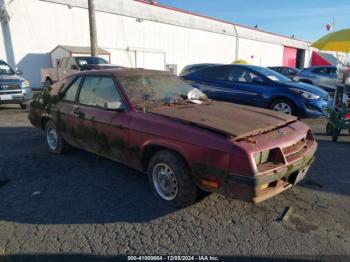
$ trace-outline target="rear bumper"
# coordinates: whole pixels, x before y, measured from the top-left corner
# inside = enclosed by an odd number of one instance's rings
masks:
[[[295,184],[303,179],[314,160],[314,155],[317,148],[317,143],[314,144],[303,157],[276,170],[259,175],[256,177],[243,177],[235,175],[229,176],[227,181],[220,191],[225,195],[247,201],[257,203],[259,203],[279,194],[295,185]]]

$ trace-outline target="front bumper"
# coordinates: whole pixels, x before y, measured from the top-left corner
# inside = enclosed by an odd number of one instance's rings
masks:
[[[233,174],[229,174],[226,178],[226,180],[220,189],[220,193],[230,197],[252,202],[259,203],[272,197],[290,188],[298,182],[300,182],[305,176],[309,168],[315,159],[314,157],[317,147],[317,143],[315,142],[305,155],[301,158],[271,171],[255,177],[246,177]]]
[[[0,104],[18,104],[25,103],[31,101],[33,97],[33,93],[32,90],[23,90],[20,94],[19,92],[13,93],[0,93]]]
[[[299,107],[299,116],[302,118],[316,118],[323,117],[327,115],[327,109],[331,108],[332,104],[331,106],[332,101],[329,99],[324,99],[310,100],[304,99],[304,103]]]

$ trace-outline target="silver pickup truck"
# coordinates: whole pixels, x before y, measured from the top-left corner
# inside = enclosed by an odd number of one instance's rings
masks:
[[[68,76],[79,71],[90,70],[95,65],[104,65],[109,63],[105,59],[98,57],[94,57],[90,56],[88,57],[66,57],[62,58],[56,68],[49,68],[41,69],[41,81],[45,87],[49,87],[54,83],[58,81],[63,79]]]
[[[32,99],[33,95],[32,89],[31,89],[29,81],[21,77],[22,71],[19,70],[15,71],[4,61],[0,59],[0,104],[19,104],[23,110],[26,108],[26,103]]]

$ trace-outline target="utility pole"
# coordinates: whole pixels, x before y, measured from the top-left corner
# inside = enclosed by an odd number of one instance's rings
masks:
[[[90,31],[90,37],[91,55],[94,56],[98,56],[98,48],[97,35],[96,24],[95,9],[95,5],[94,0],[88,0],[89,19]]]

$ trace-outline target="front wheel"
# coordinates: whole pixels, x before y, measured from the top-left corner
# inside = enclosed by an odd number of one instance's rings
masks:
[[[46,140],[47,146],[50,152],[57,154],[62,154],[67,151],[69,147],[67,143],[64,140],[60,132],[57,130],[56,126],[53,121],[49,120],[46,125],[45,129],[46,135]]]
[[[271,104],[270,109],[274,110],[272,111],[281,112],[290,115],[295,115],[296,112],[295,107],[292,102],[288,101],[290,100],[282,99],[278,99]]]
[[[175,207],[186,207],[192,204],[196,201],[197,193],[197,188],[193,181],[188,167],[183,159],[171,151],[167,150],[161,150],[153,156],[148,167],[148,180],[154,194],[159,198],[170,203]]]

